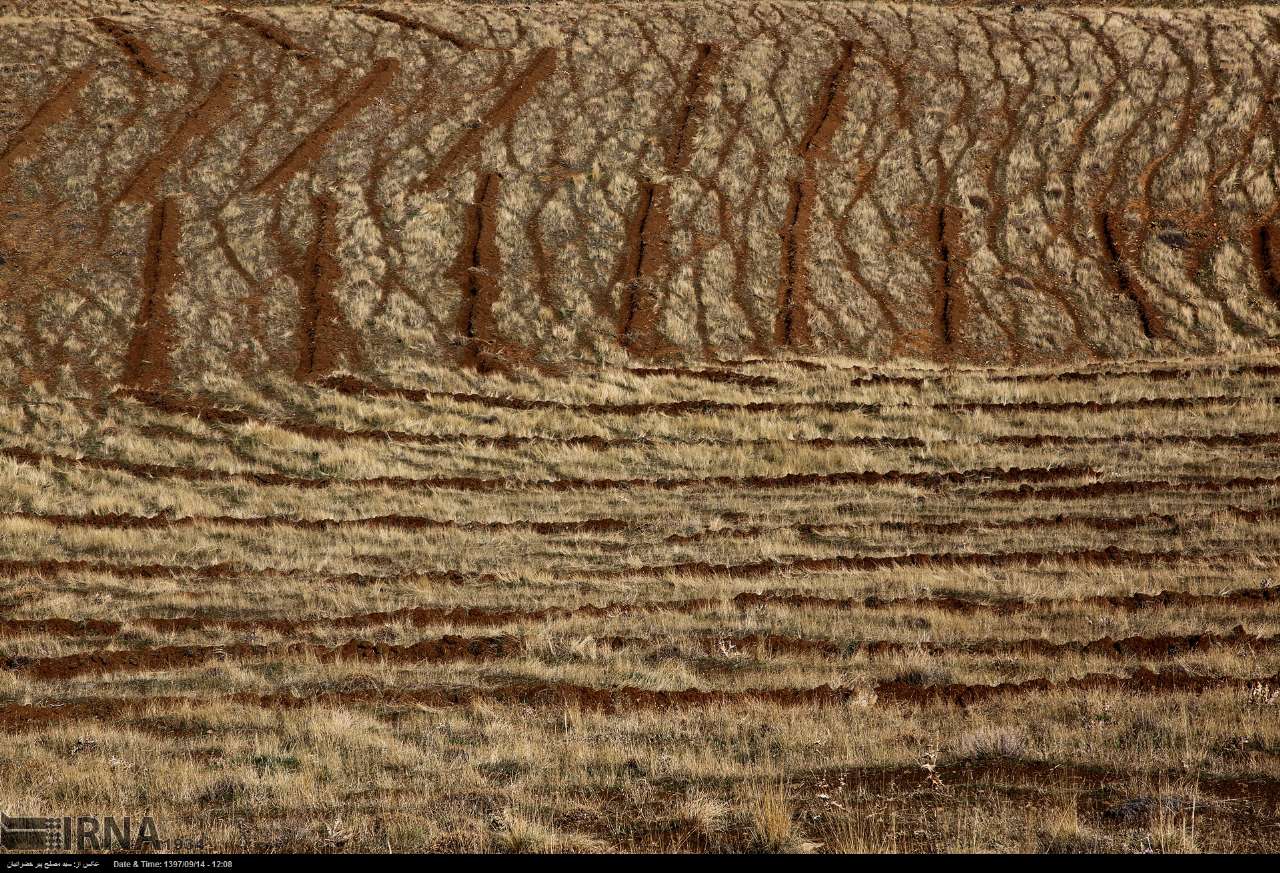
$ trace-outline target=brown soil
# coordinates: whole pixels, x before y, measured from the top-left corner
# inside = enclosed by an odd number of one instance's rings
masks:
[[[409,663],[496,659],[513,656],[524,644],[513,637],[469,638],[450,635],[407,645],[396,645],[366,640],[354,640],[332,647],[302,643],[267,645],[238,643],[215,646],[168,646],[148,649],[87,651],[64,656],[28,659],[10,658],[5,667],[24,671],[43,681],[63,681],[86,674],[180,670],[218,660],[254,660],[276,657],[314,657],[324,661],[385,661],[391,663]]]
[[[604,574],[605,578],[623,578],[640,572],[688,577],[705,577],[748,578],[799,573],[870,571],[903,567],[1036,567],[1046,563],[1059,562],[1085,566],[1150,565],[1224,561],[1229,563],[1240,560],[1238,554],[1195,554],[1176,551],[1144,552],[1109,547],[1102,549],[1083,549],[1060,551],[1034,551],[987,553],[916,553],[876,556],[853,555],[785,560],[766,560],[736,564],[715,564],[707,562],[692,562],[648,567],[617,574]]]
[[[144,41],[128,28],[113,19],[99,17],[90,19],[90,23],[116,43],[132,64],[147,78],[168,82],[172,77],[156,58],[154,52]]]
[[[170,166],[180,161],[185,151],[193,144],[209,136],[231,110],[233,94],[238,85],[241,74],[237,71],[229,71],[222,74],[199,105],[189,113],[160,150],[143,164],[126,187],[120,197],[123,202],[139,202],[153,200],[157,185]]]
[[[355,439],[404,442],[425,445],[471,442],[485,446],[508,448],[539,443],[578,445],[600,449],[626,445],[649,444],[655,442],[645,437],[551,436],[486,436],[471,434],[423,434],[383,429],[349,430],[307,421],[257,416],[238,410],[220,408],[198,398],[134,389],[123,389],[116,394],[137,400],[159,411],[226,424],[266,424],[319,440],[341,441]],[[1096,436],[1053,433],[984,436],[968,442],[1035,447],[1051,445],[1099,445],[1123,442],[1165,445],[1256,446],[1280,443],[1280,432],[1247,432],[1243,433],[1182,434],[1161,433]],[[927,442],[917,437],[850,435],[837,438],[816,437],[791,440],[812,448],[831,448],[855,446],[924,448]],[[746,384],[756,377],[707,371],[684,372],[667,369],[643,369],[630,371],[642,376],[669,376]],[[755,387],[769,387],[762,382]]]
[[[509,123],[534,94],[541,83],[550,78],[557,69],[557,56],[555,48],[547,47],[538,51],[529,63],[487,113],[448,150],[428,176],[417,187],[413,193],[434,191],[445,183],[455,171],[475,156],[489,133]]]
[[[1022,482],[1021,488],[1031,488],[1028,483],[1047,482],[1098,475],[1098,471],[1083,467],[982,469],[947,472],[885,471],[858,471],[793,474],[777,476],[721,476],[672,479],[665,478],[524,480],[483,478],[468,476],[423,477],[383,476],[354,479],[319,479],[272,472],[233,472],[95,458],[72,459],[60,455],[40,453],[17,447],[0,448],[0,455],[31,464],[73,465],[161,478],[173,478],[191,481],[245,481],[257,484],[310,488],[324,488],[342,484],[405,489],[441,489],[486,492],[514,489],[546,489],[554,492],[615,490],[639,488],[662,490],[733,487],[755,489],[784,489],[819,486],[897,484],[930,489],[950,484],[980,484],[990,482]],[[1171,487],[1198,487],[1207,490],[1260,487],[1276,480],[1253,478],[1216,483],[1155,483]],[[995,491],[986,493],[1001,498],[1022,492]],[[1131,485],[1135,483],[1094,483],[1109,485]]]
[[[570,410],[586,414],[606,414],[625,415],[656,414],[673,415],[727,411],[737,411],[754,413],[817,409],[835,413],[856,412],[875,414],[902,407],[855,401],[762,401],[736,402],[705,400],[610,404],[596,403],[574,403],[538,398],[520,398],[380,386],[349,376],[336,376],[318,381],[321,386],[353,396],[373,396],[394,397],[418,403],[428,403],[443,399],[514,410],[555,409]],[[963,401],[934,404],[924,408],[958,412],[1106,412],[1135,409],[1192,409],[1209,405],[1264,401],[1273,402],[1276,398],[1268,396],[1242,396],[1219,395],[1206,397],[1156,397],[1098,401]]]
[[[411,18],[390,10],[354,4],[341,7],[347,10],[383,21],[411,31],[427,33],[451,45],[460,51],[473,51],[479,48],[476,44],[454,34],[420,20]]]
[[[512,343],[499,335],[494,308],[500,297],[502,268],[496,241],[499,198],[502,178],[498,173],[487,173],[479,177],[473,203],[468,209],[467,230],[454,269],[455,278],[462,292],[457,318],[457,330],[462,339],[461,365],[484,373],[507,371],[514,360],[528,360],[529,356]]]
[[[567,683],[528,683],[482,687],[385,688],[354,691],[321,691],[300,697],[291,692],[264,694],[239,693],[220,699],[226,702],[277,709],[362,705],[442,707],[461,706],[483,701],[506,705],[553,706],[608,713],[639,709],[700,708],[760,703],[781,707],[841,705],[869,699],[864,691],[822,685],[811,688],[750,689],[734,691],[656,690],[628,687],[598,688]],[[874,699],[883,704],[973,706],[1003,697],[1066,690],[1100,690],[1148,694],[1194,694],[1219,688],[1277,684],[1280,676],[1253,678],[1195,676],[1177,667],[1157,672],[1140,668],[1125,674],[1091,674],[1058,682],[1042,679],[991,685],[954,684],[930,686],[900,681],[882,682],[873,689]],[[151,698],[134,702],[91,698],[69,700],[57,706],[14,704],[0,706],[0,727],[13,731],[58,720],[117,718],[133,705],[151,707],[182,702],[184,698]]]
[[[775,320],[774,341],[781,346],[807,346],[811,340],[809,321],[809,292],[807,271],[810,229],[820,176],[818,169],[821,162],[830,158],[831,143],[842,122],[848,101],[846,91],[853,64],[855,46],[850,40],[840,44],[839,56],[821,84],[798,149],[803,164],[800,172],[790,183],[790,200],[785,212],[786,222],[780,232],[782,243],[777,315]]]
[[[53,95],[40,106],[26,123],[21,126],[9,139],[0,155],[0,190],[2,190],[13,165],[35,153],[46,130],[64,120],[73,110],[80,93],[93,78],[93,71],[87,67],[72,73],[60,86]]]
[[[232,9],[222,9],[217,13],[225,19],[256,34],[262,39],[275,44],[285,51],[304,58],[312,56],[312,52],[298,41],[287,31],[275,23]]]
[[[778,605],[790,608],[871,609],[928,609],[962,613],[987,612],[1006,614],[1067,608],[1101,608],[1121,610],[1138,610],[1150,608],[1221,606],[1246,606],[1280,602],[1280,587],[1245,588],[1214,594],[1166,590],[1151,594],[1140,592],[1124,595],[1101,595],[1078,599],[1036,600],[1013,598],[978,600],[949,596],[886,598],[873,595],[865,598],[834,598],[802,594],[742,592],[734,597],[733,602],[741,607]]]
[[[400,62],[392,58],[383,58],[374,63],[371,69],[354,88],[348,97],[317,127],[299,142],[258,184],[255,189],[256,193],[265,194],[286,183],[295,175],[320,157],[330,140],[357,117],[361,111],[381,97],[391,86],[399,70]]]
[[[133,334],[126,355],[123,382],[144,390],[167,388],[173,379],[172,354],[174,339],[174,320],[170,311],[169,298],[181,275],[179,251],[181,244],[181,210],[177,198],[168,197],[153,206],[142,276],[142,297],[137,313]]]

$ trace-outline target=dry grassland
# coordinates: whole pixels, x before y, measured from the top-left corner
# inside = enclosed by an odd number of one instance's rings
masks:
[[[1259,5],[1147,9],[1069,4],[667,3],[663,4],[44,2],[0,5],[0,661],[0,782],[5,814],[151,814],[167,837],[204,833],[215,850],[1100,851],[1280,850],[1280,161],[1280,14]]]

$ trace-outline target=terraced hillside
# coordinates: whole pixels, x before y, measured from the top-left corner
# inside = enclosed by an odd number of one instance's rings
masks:
[[[1280,16],[1260,7],[1161,9],[805,3],[535,4],[121,3],[72,0],[0,11],[0,283],[0,720],[0,808],[6,815],[151,814],[168,840],[205,836],[217,850],[782,850],[1275,851],[1280,845],[1280,418],[1278,173]]]
[[[0,756],[7,803],[26,810],[74,796],[87,808],[149,809],[172,829],[199,827],[225,848],[770,848],[1275,849],[1280,728],[1280,588],[1273,587],[1277,546],[1277,361],[1268,358],[1021,375],[773,363],[674,372],[632,369],[500,384],[441,365],[422,389],[387,390],[350,379],[226,383],[200,398],[133,391],[90,411],[58,397],[7,406],[3,419],[3,701],[0,726],[31,739]]]
[[[123,7],[117,15],[9,18],[0,27],[8,135],[0,161],[7,213],[0,306],[13,329],[2,348],[12,379],[105,387],[117,379],[150,387],[211,372],[272,370],[307,377],[337,367],[382,371],[428,358],[495,370],[532,362],[734,358],[800,351],[861,357],[1020,364],[1262,352],[1280,332],[1276,77],[1280,64],[1280,17],[1262,8],[1192,10],[969,9],[844,3],[490,6],[425,4],[226,8],[162,3]]]

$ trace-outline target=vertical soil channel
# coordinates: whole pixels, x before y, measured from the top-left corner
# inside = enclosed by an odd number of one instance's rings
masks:
[[[502,175],[491,172],[479,177],[473,203],[468,210],[466,224],[467,230],[455,269],[455,274],[461,290],[461,300],[457,317],[457,329],[464,339],[461,364],[483,373],[508,370],[508,359],[516,350],[500,339],[493,308],[500,294],[501,263],[496,241],[497,217]]]
[[[661,314],[657,281],[669,262],[668,243],[671,196],[669,182],[644,182],[640,188],[628,228],[625,254],[614,281],[621,286],[619,334],[621,345],[631,354],[643,357],[657,356],[668,350],[658,330]],[[692,146],[703,111],[703,100],[720,63],[721,49],[712,44],[699,44],[664,151],[664,169],[670,175],[687,169],[692,156]]]
[[[1124,256],[1125,239],[1119,223],[1111,213],[1099,211],[1094,217],[1094,227],[1101,249],[1104,272],[1114,289],[1133,300],[1144,335],[1147,339],[1159,339],[1164,337],[1163,321],[1153,309],[1144,289],[1129,273]]]
[[[682,99],[673,134],[668,140],[666,152],[666,164],[669,171],[681,171],[687,168],[692,156],[691,144],[697,133],[697,127],[705,112],[703,101],[711,87],[712,80],[718,71],[722,55],[721,47],[711,44],[699,44]]]
[[[314,200],[316,230],[302,267],[293,273],[299,288],[299,317],[297,335],[299,354],[297,377],[304,381],[328,374],[338,366],[343,355],[353,359],[358,358],[358,352],[335,296],[335,290],[344,273],[336,256],[337,238],[337,203],[329,197],[320,194]]]
[[[1277,225],[1265,223],[1253,228],[1251,244],[1251,252],[1258,277],[1260,293],[1280,307],[1280,229]]]
[[[854,43],[843,41],[839,59],[824,77],[798,150],[803,162],[801,172],[790,181],[790,196],[781,231],[781,278],[778,295],[778,309],[775,321],[775,342],[781,346],[806,346],[812,340],[808,319],[809,295],[807,268],[811,225],[817,189],[817,164],[828,155],[830,145],[842,121],[848,100],[846,90],[854,55]]]
[[[657,327],[660,315],[657,298],[656,277],[666,265],[669,196],[666,185],[643,183],[639,191],[636,208],[628,228],[626,255],[620,272],[623,284],[620,305],[620,341],[624,348],[633,355],[648,357],[658,354],[660,342]]]
[[[169,299],[180,272],[179,249],[181,242],[181,212],[174,197],[167,197],[153,207],[141,277],[142,295],[131,339],[126,352],[123,381],[132,388],[160,390],[170,387],[173,379],[171,358],[173,323]]]
[[[808,291],[806,270],[810,222],[815,191],[812,179],[800,175],[793,182],[786,213],[787,219],[782,232],[782,280],[779,291],[778,308],[775,324],[775,343],[782,346],[807,345],[811,338],[807,315],[807,303]]]
[[[955,207],[939,206],[929,217],[927,232],[935,253],[934,282],[934,310],[936,335],[948,354],[962,338],[960,334],[968,310],[961,286],[963,254],[960,241],[961,211]]]

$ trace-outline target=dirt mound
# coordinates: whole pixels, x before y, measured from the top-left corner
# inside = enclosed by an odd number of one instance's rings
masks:
[[[445,662],[459,660],[482,660],[508,657],[520,650],[524,643],[513,637],[470,638],[449,635],[436,639],[424,640],[408,645],[397,645],[365,640],[354,640],[332,647],[303,643],[268,645],[238,643],[216,646],[170,646],[146,649],[93,651],[63,656],[31,659],[11,658],[5,667],[24,671],[41,680],[62,681],[86,674],[179,670],[223,660],[260,660],[265,658],[310,656],[325,661],[384,661],[390,663]]]
[[[1019,598],[979,600],[947,595],[924,597],[887,598],[876,595],[860,598],[838,598],[792,593],[741,592],[732,599],[741,608],[776,605],[790,608],[875,609],[930,609],[967,614],[986,612],[1001,614],[1021,613],[1036,610],[1054,610],[1076,607],[1100,607],[1121,610],[1135,610],[1181,606],[1238,605],[1280,603],[1280,586],[1266,586],[1257,588],[1241,589],[1214,594],[1167,590],[1154,593],[1137,592],[1125,595],[1100,595],[1074,599],[1052,599],[1034,600]]]

